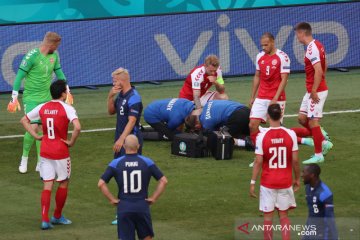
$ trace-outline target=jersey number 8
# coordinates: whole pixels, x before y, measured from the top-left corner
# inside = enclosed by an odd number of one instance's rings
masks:
[[[55,139],[54,124],[54,119],[52,118],[48,118],[46,119],[47,131],[48,139]]]
[[[272,156],[269,161],[269,168],[286,168],[287,166],[287,162],[286,147],[272,147],[270,148],[269,149],[269,153],[273,155]],[[277,160],[277,162],[274,161]]]

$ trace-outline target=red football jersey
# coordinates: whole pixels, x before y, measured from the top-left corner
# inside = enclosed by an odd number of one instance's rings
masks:
[[[61,101],[57,100],[52,100],[52,101],[39,105],[26,115],[30,121],[38,120],[40,119],[42,124],[43,136],[41,144],[40,152],[40,156],[48,159],[57,160],[65,159],[69,157],[69,152],[68,147],[61,139],[67,140],[68,124],[72,121],[78,118],[75,109],[71,106]]]
[[[200,90],[201,92],[200,97],[204,95],[209,88],[214,84],[210,82],[208,78],[208,74],[206,74],[205,67],[204,65],[201,65],[194,68],[187,77],[181,89],[179,94],[179,98],[184,98],[193,101],[193,90]],[[215,73],[215,77],[220,78],[222,78],[222,72],[220,66]]]
[[[292,153],[298,150],[297,138],[295,132],[289,129],[283,127],[273,128],[271,127],[262,132],[258,135],[256,143],[256,147],[255,154],[263,156],[262,172],[261,177],[261,185],[273,189],[280,189],[287,188],[292,186]]]
[[[307,47],[304,59],[305,66],[306,80],[306,84],[307,92],[310,93],[312,89],[314,83],[314,79],[315,71],[313,65],[314,65],[319,62],[320,62],[322,68],[324,72],[319,86],[317,90],[317,92],[328,90],[325,79],[325,73],[326,63],[325,58],[326,60],[326,55],[325,50],[323,46],[319,41],[314,39]]]
[[[256,58],[256,70],[260,72],[260,81],[257,98],[263,99],[267,99],[272,100],[276,93],[281,82],[281,73],[290,73],[290,60],[287,54],[282,51],[277,49],[275,54],[272,55],[266,54],[263,51],[258,54]],[[278,101],[282,101],[286,100],[285,91],[283,91],[279,97]]]

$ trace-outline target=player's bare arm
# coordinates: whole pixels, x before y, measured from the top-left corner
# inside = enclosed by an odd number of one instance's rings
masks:
[[[298,155],[298,151],[294,151],[293,153],[292,151],[292,164],[294,175],[293,188],[294,192],[297,192],[300,188],[300,167]]]
[[[212,83],[215,85],[216,91],[220,93],[224,93],[225,92],[225,88],[224,84],[222,84],[218,83],[216,80]]]
[[[251,94],[249,104],[250,108],[251,107],[256,97],[256,96],[260,82],[260,71],[258,70],[257,69],[253,78],[253,82]]]
[[[259,173],[260,172],[263,160],[263,156],[261,155],[256,155],[256,157],[254,163],[252,176],[250,184],[250,188],[249,193],[251,197],[256,198],[257,198],[257,195],[255,193],[255,183]]]
[[[155,203],[160,196],[165,190],[166,186],[168,182],[167,178],[164,176],[159,179],[159,180],[156,188],[154,192],[149,198],[145,199],[150,205]]]
[[[319,98],[317,92],[317,90],[321,82],[321,81],[323,74],[324,73],[320,62],[319,62],[314,65],[313,66],[315,71],[314,76],[314,82],[310,96],[311,99],[316,103],[318,103],[320,99]]]
[[[116,113],[116,110],[114,102],[114,96],[120,92],[121,90],[121,88],[117,86],[115,86],[111,88],[108,95],[107,102],[108,111],[109,115],[112,115]]]
[[[289,74],[287,73],[281,73],[281,82],[274,97],[273,98],[270,103],[270,105],[273,104],[277,103],[279,97],[282,92],[284,91],[288,81],[288,78]]]
[[[26,130],[37,140],[42,140],[42,136],[39,136],[36,131],[31,125],[31,123],[29,119],[25,116],[20,120],[20,121]]]
[[[114,197],[112,193],[110,191],[105,181],[101,179],[100,179],[98,183],[98,186],[101,191],[105,197],[109,200],[110,204],[115,205],[113,206],[117,206],[117,205],[120,201],[119,199]]]
[[[193,92],[194,104],[195,102],[196,109],[200,109],[201,107],[200,97],[201,91],[199,90],[195,90],[194,88]]]
[[[117,141],[115,143],[113,147],[113,149],[115,152],[119,152],[121,149],[124,143],[126,137],[130,134],[134,127],[136,123],[137,118],[133,116],[129,116],[128,118],[128,122],[124,130]]]
[[[67,144],[68,147],[72,147],[75,143],[81,131],[81,125],[79,120],[78,119],[74,119],[72,122],[73,126],[74,126],[72,134],[70,140],[65,139],[67,140],[61,139],[61,141],[62,141],[66,144]]]

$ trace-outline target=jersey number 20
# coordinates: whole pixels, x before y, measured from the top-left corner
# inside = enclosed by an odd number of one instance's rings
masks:
[[[272,147],[270,148],[269,149],[269,153],[273,155],[272,156],[269,161],[269,168],[286,168],[287,166],[287,162],[286,147]],[[277,159],[277,163],[276,161]]]
[[[130,188],[129,190],[128,181],[128,173],[127,171],[123,171],[123,177],[124,189],[124,193],[129,193],[127,192],[134,193],[138,193],[141,189],[142,188],[141,183],[142,185],[141,176],[141,170],[133,170],[130,174],[129,182]],[[137,180],[137,185],[135,188],[135,177]]]

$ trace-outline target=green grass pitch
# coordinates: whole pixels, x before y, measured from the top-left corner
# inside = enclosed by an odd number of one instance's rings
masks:
[[[72,163],[72,174],[68,199],[63,213],[74,222],[70,226],[56,226],[52,231],[40,231],[40,196],[42,184],[35,170],[35,146],[32,150],[29,160],[28,173],[23,175],[17,172],[22,150],[22,138],[0,139],[0,239],[60,239],[116,239],[116,227],[109,225],[115,216],[115,210],[102,195],[97,187],[97,181],[108,164],[112,159],[113,131],[81,133],[75,146],[71,149]],[[234,159],[227,161],[217,161],[211,158],[195,159],[177,157],[170,154],[170,142],[151,142],[145,141],[143,153],[154,160],[168,178],[169,184],[164,194],[156,204],[151,208],[156,239],[164,239],[217,240],[234,239],[236,233],[235,224],[237,220],[248,218],[261,218],[258,208],[258,199],[251,199],[248,194],[251,171],[248,166],[254,157],[253,153],[238,149],[234,150]],[[337,217],[360,219],[359,201],[360,197],[358,175],[360,171],[360,113],[340,113],[325,116],[321,123],[329,133],[335,146],[322,165],[322,178],[330,187],[334,193],[335,213]],[[110,86],[95,91],[86,89],[73,89],[75,104],[83,130],[115,127],[115,116],[107,116],[106,99]],[[329,94],[325,107],[326,112],[360,108],[360,70],[352,70],[347,73],[330,71],[327,76]],[[161,85],[136,84],[138,90],[142,96],[144,107],[153,100],[177,96],[182,82],[165,82]],[[6,106],[11,94],[1,94],[0,99],[0,137],[25,133],[19,121],[23,113],[11,114],[6,112]],[[305,91],[304,82],[304,74],[291,74],[287,88],[287,99],[286,114],[296,114]],[[251,87],[251,76],[226,79],[226,89],[231,99],[248,104]],[[307,209],[304,198],[304,188],[296,194],[297,208],[290,212],[290,218],[307,216]],[[299,154],[302,161],[312,155],[312,149],[301,145]],[[290,127],[297,126],[296,118],[285,118],[285,126]],[[116,188],[113,180],[110,185],[114,193]],[[56,204],[52,201],[50,214]],[[154,189],[155,185],[153,181],[150,190]]]

